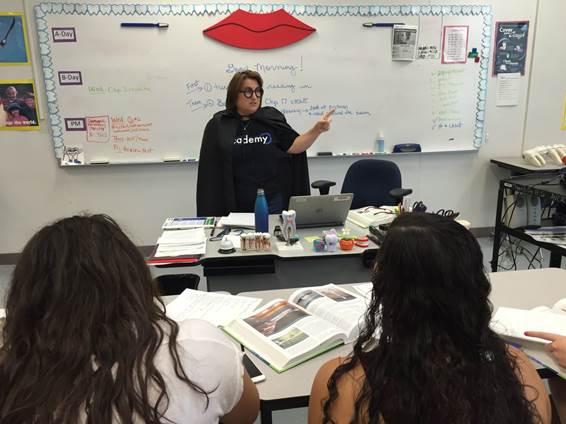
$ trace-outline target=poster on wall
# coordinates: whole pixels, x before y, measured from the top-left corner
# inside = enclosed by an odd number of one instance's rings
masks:
[[[496,22],[494,55],[493,74],[494,76],[501,73],[519,73],[524,76],[525,68],[528,34],[529,25],[529,21],[511,21],[507,22]]]
[[[410,61],[415,60],[416,54],[416,45],[418,37],[418,26],[406,25],[396,25],[393,27],[392,42],[392,60],[406,60]]]
[[[469,26],[444,26],[443,30],[442,49],[442,64],[459,64],[466,63],[467,57],[467,50]]]
[[[29,64],[29,52],[25,22],[23,14],[9,12],[11,13],[0,13],[0,65],[22,65]]]
[[[36,94],[33,80],[27,79],[21,80],[0,80],[0,90],[2,110],[0,112],[0,130],[39,130],[39,126]]]

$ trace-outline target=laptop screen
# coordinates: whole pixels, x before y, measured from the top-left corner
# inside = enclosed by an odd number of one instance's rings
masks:
[[[313,227],[340,226],[344,224],[352,202],[353,197],[353,193],[342,193],[344,194],[330,195],[292,196],[289,202],[289,210],[296,210],[296,224],[298,228],[305,227]]]

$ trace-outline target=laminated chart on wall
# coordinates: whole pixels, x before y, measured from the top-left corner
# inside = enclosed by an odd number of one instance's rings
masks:
[[[388,143],[420,143],[424,151],[457,151],[478,149],[484,141],[485,107],[492,27],[491,7],[443,5],[368,6],[261,4],[166,4],[140,5],[77,3],[42,3],[34,7],[52,137],[56,156],[66,164],[124,163],[198,160],[203,129],[214,113],[224,109],[227,85],[234,72],[245,69],[257,70],[264,79],[263,105],[277,107],[299,133],[306,131],[330,108],[336,109],[331,130],[320,137],[308,152],[312,155],[321,152],[359,153],[373,150],[376,134],[383,131]],[[275,48],[243,48],[221,42],[203,33],[233,15],[236,22],[243,13],[272,14],[282,21],[280,28],[294,21],[294,29],[283,29],[288,41]],[[478,49],[480,60],[467,60],[463,63],[442,63],[440,55],[443,27],[467,27],[467,46]],[[419,27],[415,61],[392,61],[392,28],[386,26],[393,23]],[[261,37],[269,37],[272,28],[247,28],[260,34],[254,45],[263,46]],[[123,27],[127,23],[153,24],[146,27]],[[290,33],[307,30],[309,36]],[[369,21],[377,24],[370,28],[362,26]],[[289,17],[283,18],[279,11],[282,7]]]

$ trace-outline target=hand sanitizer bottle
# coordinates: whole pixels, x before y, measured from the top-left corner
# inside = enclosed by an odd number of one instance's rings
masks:
[[[383,133],[380,131],[375,141],[375,152],[378,153],[384,153],[385,151],[385,141]]]

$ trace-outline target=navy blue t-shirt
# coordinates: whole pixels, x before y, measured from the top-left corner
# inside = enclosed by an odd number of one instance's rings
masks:
[[[278,131],[253,119],[242,120],[238,131],[233,141],[233,170],[237,208],[239,212],[253,212],[258,188],[264,188],[268,202],[275,196],[279,195],[281,191],[279,185],[279,175],[282,167],[290,167],[287,152],[297,135],[292,129]]]

